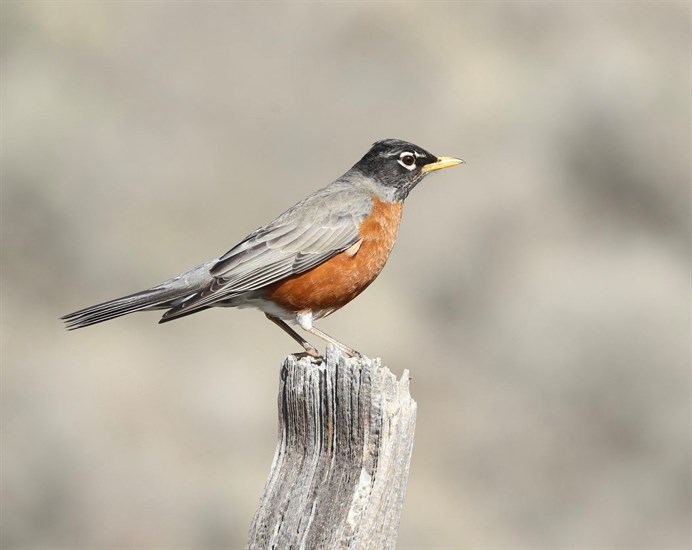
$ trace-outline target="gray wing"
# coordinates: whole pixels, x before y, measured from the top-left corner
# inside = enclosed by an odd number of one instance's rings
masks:
[[[164,314],[162,321],[173,319],[245,293],[265,287],[292,275],[299,274],[313,268],[353,245],[359,240],[359,227],[372,208],[372,198],[367,194],[354,192],[353,188],[334,189],[334,184],[315,193],[285,212],[273,221],[252,233],[221,257],[210,269],[212,280],[207,286]]]

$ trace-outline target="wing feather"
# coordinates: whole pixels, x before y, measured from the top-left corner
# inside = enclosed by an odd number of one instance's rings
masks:
[[[353,194],[353,188],[332,184],[299,203],[265,226],[255,231],[221,257],[210,270],[213,279],[206,287],[167,312],[161,321],[169,320],[255,290],[260,289],[290,276],[308,271],[356,243],[360,239],[359,227],[372,208],[372,199],[369,194]]]

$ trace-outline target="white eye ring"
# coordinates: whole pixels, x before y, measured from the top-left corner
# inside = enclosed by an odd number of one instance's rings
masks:
[[[416,167],[416,159],[413,153],[409,152],[402,152],[399,157],[397,162],[406,169],[410,171],[414,170]]]

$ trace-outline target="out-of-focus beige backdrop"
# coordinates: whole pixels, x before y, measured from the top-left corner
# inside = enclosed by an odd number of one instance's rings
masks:
[[[210,549],[242,547],[275,450],[278,365],[296,345],[256,311],[212,310],[159,327],[155,313],[140,314],[68,334],[56,318],[77,308],[148,287],[227,250],[247,233],[352,166],[376,139],[398,136],[439,154],[463,157],[468,164],[430,176],[410,197],[394,254],[379,280],[356,301],[319,326],[400,373],[409,368],[420,414],[398,548],[529,549],[682,549],[690,543],[690,2],[498,3],[390,3],[2,2],[2,548],[153,548]]]

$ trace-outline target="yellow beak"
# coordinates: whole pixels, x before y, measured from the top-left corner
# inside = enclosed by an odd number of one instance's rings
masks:
[[[453,166],[464,163],[464,161],[460,159],[451,157],[438,157],[435,162],[428,164],[424,165],[421,169],[422,173],[426,173]]]

